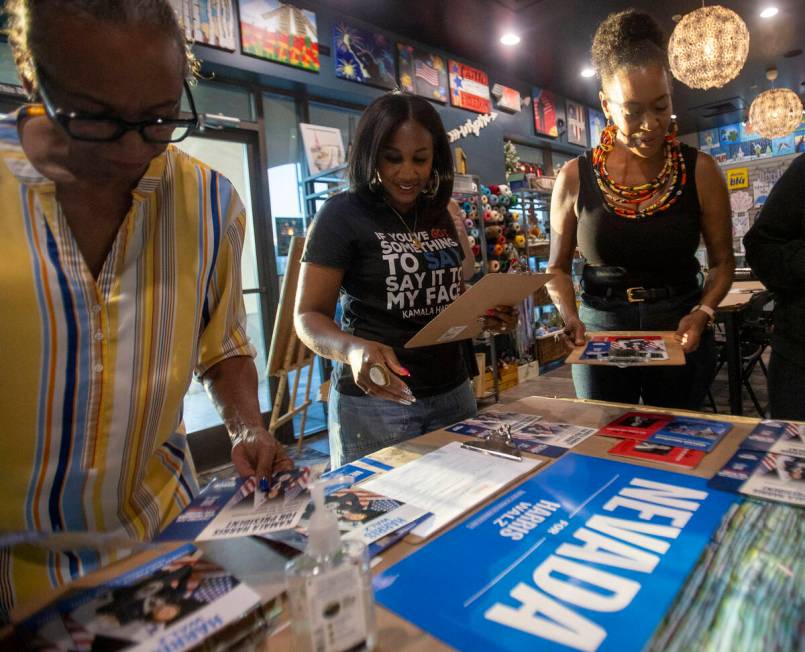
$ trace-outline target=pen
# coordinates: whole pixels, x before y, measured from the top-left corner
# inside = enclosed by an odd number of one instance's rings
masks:
[[[259,479],[259,484],[258,484],[260,491],[264,492],[268,492],[270,488],[270,482],[268,477],[264,476]]]

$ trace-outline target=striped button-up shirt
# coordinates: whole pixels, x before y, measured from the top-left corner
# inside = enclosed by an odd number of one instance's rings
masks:
[[[122,531],[136,538],[149,538],[178,514],[198,488],[182,422],[182,401],[194,372],[200,375],[227,357],[255,354],[248,341],[239,272],[246,218],[242,204],[228,179],[172,147],[153,160],[134,191],[132,204],[97,279],[90,273],[56,199],[54,184],[34,169],[20,147],[15,115],[0,118],[0,461],[0,530],[81,530]],[[0,551],[0,610],[82,574],[102,563],[97,554],[24,551],[16,549]]]

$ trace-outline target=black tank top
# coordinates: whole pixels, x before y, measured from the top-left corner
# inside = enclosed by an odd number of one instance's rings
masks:
[[[633,219],[618,216],[607,206],[597,184],[589,150],[578,158],[580,184],[577,205],[577,241],[580,252],[589,265],[624,267],[632,278],[644,279],[647,287],[693,283],[701,267],[695,256],[701,236],[700,210],[695,181],[695,169],[697,150],[682,143],[682,154],[686,165],[687,181],[678,200],[667,209],[645,218]]]

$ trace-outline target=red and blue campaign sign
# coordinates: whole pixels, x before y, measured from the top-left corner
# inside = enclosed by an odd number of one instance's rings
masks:
[[[453,60],[449,60],[449,77],[451,104],[457,107],[466,109],[480,113],[491,113],[491,100],[489,91],[487,74],[480,70]]]
[[[626,651],[643,649],[736,497],[708,487],[706,479],[569,453],[477,514],[375,578],[377,602],[458,649],[503,651],[542,650]]]

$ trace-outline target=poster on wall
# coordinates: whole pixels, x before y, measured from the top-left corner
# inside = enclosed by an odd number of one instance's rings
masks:
[[[720,145],[718,129],[709,129],[699,132],[699,147],[702,151],[709,152]]]
[[[491,104],[487,74],[480,70],[453,60],[449,60],[449,73],[450,99],[453,106],[481,113],[491,113]]]
[[[544,135],[556,138],[559,134],[559,124],[560,118],[564,123],[564,116],[560,117],[555,96],[551,91],[535,87],[533,91],[532,102],[534,113],[534,123],[537,134]]]
[[[585,110],[584,106],[572,101],[566,100],[567,126],[567,132],[568,142],[574,144],[587,148],[587,134]]]
[[[590,140],[590,147],[596,147],[600,142],[602,133],[606,125],[606,116],[600,111],[593,108],[588,108],[588,120]]]
[[[309,173],[313,175],[332,169],[344,163],[346,159],[341,129],[304,123],[299,124],[302,137]]]
[[[171,3],[184,30],[186,39],[191,42],[215,47],[229,51],[233,51],[237,48],[236,11],[233,0],[171,0]]]
[[[400,86],[404,91],[422,96],[435,101],[446,103],[448,98],[448,75],[444,59],[439,55],[419,50],[407,44],[398,43],[398,62]]]
[[[315,13],[275,0],[239,0],[241,32],[241,45],[243,53],[251,55],[270,61],[284,64],[317,73],[320,68],[316,19]]]
[[[518,651],[523,650],[558,651],[582,650],[604,652],[644,649],[736,497],[708,487],[707,479],[581,455],[570,452],[478,513],[378,575],[373,582],[377,602],[458,650]]]
[[[383,34],[358,27],[345,22],[340,22],[333,26],[334,57],[335,73],[337,77],[386,89],[392,89],[396,87],[394,43]]]
[[[496,107],[505,111],[515,113],[521,111],[521,96],[518,90],[499,84],[495,84],[492,88],[492,94],[496,99]]]

